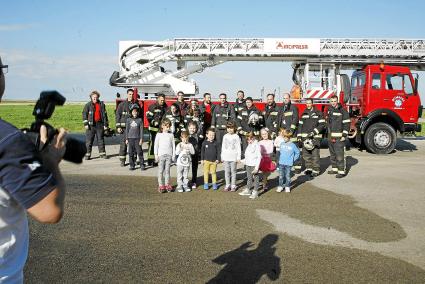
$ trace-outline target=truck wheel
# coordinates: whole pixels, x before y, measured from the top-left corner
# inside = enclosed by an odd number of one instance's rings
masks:
[[[367,150],[373,153],[378,154],[386,154],[390,153],[394,150],[396,143],[396,132],[393,127],[386,123],[379,122],[372,125],[366,130],[364,138],[364,142]]]

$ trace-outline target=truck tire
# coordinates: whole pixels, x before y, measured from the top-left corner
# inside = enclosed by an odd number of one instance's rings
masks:
[[[396,144],[396,132],[394,128],[386,123],[380,122],[374,124],[367,128],[364,138],[364,143],[367,150],[375,154],[387,154],[391,153],[394,149]]]

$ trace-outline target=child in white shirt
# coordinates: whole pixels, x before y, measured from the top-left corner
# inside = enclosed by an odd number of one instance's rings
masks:
[[[232,122],[228,122],[226,126],[227,130],[227,134],[224,135],[222,140],[221,155],[221,159],[224,164],[226,185],[224,191],[236,191],[236,168],[237,164],[241,159],[241,142],[240,138],[236,133],[236,125]]]
[[[253,132],[251,132],[246,136],[248,145],[245,151],[245,158],[243,161],[246,167],[247,181],[247,187],[243,191],[238,194],[244,196],[249,196],[253,199],[258,197],[259,177],[258,172],[261,159],[262,158],[260,146]],[[253,187],[253,190],[250,189]]]
[[[180,136],[181,142],[177,145],[176,150],[176,155],[178,155],[177,160],[177,192],[189,192],[192,190],[188,186],[188,176],[189,170],[191,166],[191,155],[195,155],[195,151],[193,145],[189,141],[189,133],[186,131],[182,131]]]
[[[172,133],[168,133],[171,126],[171,121],[165,117],[161,123],[161,133],[156,134],[154,145],[154,149],[155,161],[158,162],[158,185],[159,183],[158,191],[161,193],[174,191],[169,181],[170,177],[170,170],[171,164],[174,159],[175,155],[175,148],[174,137]]]

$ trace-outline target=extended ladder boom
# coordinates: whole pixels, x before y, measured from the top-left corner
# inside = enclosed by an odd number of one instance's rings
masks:
[[[111,85],[120,86],[131,86],[152,87],[153,91],[163,91],[176,92],[178,88],[189,93],[197,92],[195,84],[187,81],[187,76],[196,72],[201,72],[206,68],[229,61],[285,61],[297,64],[317,63],[338,65],[338,69],[359,68],[369,64],[379,63],[383,61],[387,64],[407,66],[414,70],[425,70],[425,40],[419,39],[352,39],[282,38],[232,38],[216,39],[202,38],[182,39],[177,38],[173,40],[155,42],[139,41],[128,41],[120,42],[120,71],[114,73],[111,79]],[[166,72],[160,65],[170,61],[177,61],[177,72]],[[189,61],[197,62],[188,67]]]

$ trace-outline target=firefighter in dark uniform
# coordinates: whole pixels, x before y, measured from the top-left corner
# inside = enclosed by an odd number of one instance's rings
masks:
[[[246,136],[252,131],[254,135],[259,136],[260,130],[263,126],[263,118],[262,114],[256,107],[253,103],[253,98],[249,97],[245,99],[246,104],[245,108],[240,107],[239,112],[237,116],[237,124],[238,126],[237,131],[241,137],[242,147],[242,152],[243,154],[247,146],[247,141]]]
[[[148,152],[148,165],[155,165],[154,147],[155,137],[159,130],[161,122],[166,112],[167,106],[165,102],[165,94],[158,94],[156,103],[150,105],[146,114],[149,125],[148,129],[150,134],[150,138]]]
[[[180,142],[180,135],[183,130],[185,130],[185,127],[183,117],[181,116],[179,107],[177,103],[173,103],[167,110],[165,115],[166,119],[167,117],[171,122],[170,132],[173,133],[175,142],[176,144]]]
[[[84,159],[89,160],[91,157],[91,151],[95,136],[97,137],[97,140],[99,152],[99,156],[102,158],[107,159],[105,148],[104,137],[104,131],[108,129],[108,118],[105,106],[103,102],[99,100],[100,93],[96,91],[92,91],[90,95],[90,101],[85,105],[82,113],[83,123],[86,130],[86,142],[87,152]]]
[[[297,130],[299,118],[298,109],[296,106],[291,103],[290,96],[289,94],[284,94],[283,99],[283,105],[281,109],[279,122],[279,127],[292,132],[292,136],[291,141],[296,143],[297,139],[296,134],[297,136]],[[301,160],[299,160],[294,163],[294,169],[296,173],[301,173],[302,164]]]
[[[226,124],[230,121],[235,122],[236,117],[235,116],[235,112],[233,106],[227,102],[227,95],[224,93],[219,94],[220,104],[215,106],[214,111],[212,117],[211,128],[215,129],[216,141],[221,151],[221,145],[223,136],[226,134]]]
[[[246,107],[245,101],[247,101],[243,98],[245,97],[244,91],[240,90],[237,93],[237,98],[234,105],[235,116],[237,117],[240,111]]]
[[[335,95],[330,98],[331,107],[330,105],[327,112],[328,140],[329,149],[330,153],[330,157],[332,169],[327,174],[336,174],[336,178],[342,178],[346,175],[345,168],[345,158],[344,154],[346,137],[348,136],[350,125],[350,118],[347,110],[342,107],[338,102],[338,97]]]
[[[189,104],[185,102],[184,97],[184,93],[181,91],[180,90],[177,94],[177,98],[176,105],[178,106],[179,110],[180,113],[182,117],[184,117],[189,109]]]
[[[299,122],[299,126],[297,136],[298,140],[302,146],[302,157],[304,161],[306,169],[305,174],[313,177],[317,177],[320,172],[320,143],[322,138],[322,134],[325,129],[325,120],[322,113],[314,107],[312,99],[308,98],[306,101],[306,108],[302,114]]]
[[[119,158],[122,168],[123,166],[124,168],[126,159],[127,147],[125,136],[125,129],[127,118],[131,117],[130,109],[129,109],[132,104],[133,104],[133,96],[134,92],[132,89],[128,89],[127,92],[127,100],[120,103],[117,108],[116,113],[116,125],[117,133],[121,134],[120,139]]]
[[[280,110],[275,101],[275,95],[273,94],[268,94],[267,97],[267,103],[263,112],[264,124],[267,129],[268,129],[272,139],[275,139],[278,135],[279,131],[279,127],[280,121],[279,123],[280,115]]]

